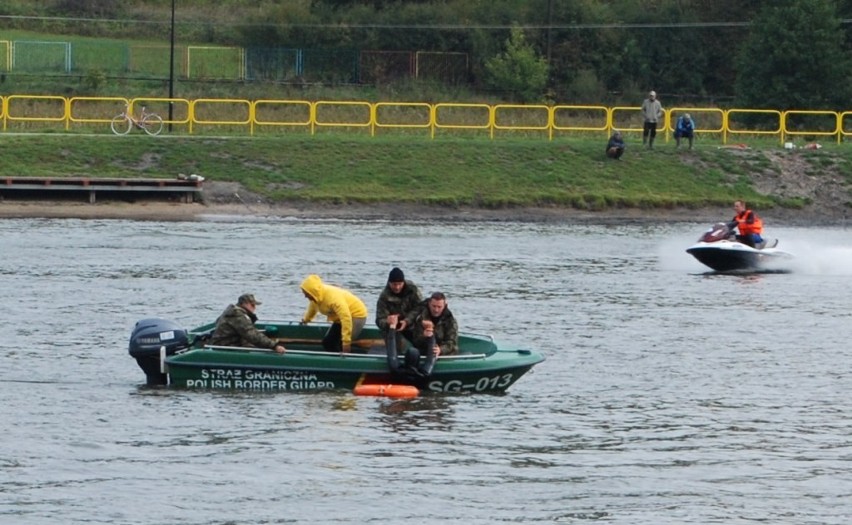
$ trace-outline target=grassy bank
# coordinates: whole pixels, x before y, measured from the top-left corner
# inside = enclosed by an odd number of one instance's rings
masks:
[[[745,198],[762,210],[775,207],[798,209],[813,204],[815,198],[795,182],[800,179],[817,188],[836,185],[840,206],[848,206],[852,175],[852,153],[847,147],[830,145],[818,150],[785,151],[768,141],[764,148],[737,150],[699,144],[695,151],[678,150],[661,140],[654,151],[644,150],[640,144],[630,144],[622,161],[604,159],[602,140],[576,139],[553,141],[535,140],[446,138],[435,140],[400,137],[304,136],[240,138],[48,135],[0,135],[3,154],[0,176],[15,176],[165,178],[194,173],[213,181],[232,181],[273,202],[359,203],[400,202],[441,206],[508,207],[561,207],[594,210],[617,208],[694,208],[729,205],[734,198]],[[768,179],[777,182],[769,192],[759,181]]]

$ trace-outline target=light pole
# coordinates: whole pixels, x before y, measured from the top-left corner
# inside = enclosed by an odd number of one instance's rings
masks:
[[[171,14],[170,37],[170,64],[169,87],[169,110],[168,114],[169,126],[169,132],[172,132],[173,108],[174,104],[173,100],[174,96],[174,77],[175,73],[174,69],[175,51],[175,0],[171,0]]]
[[[547,15],[547,21],[546,44],[546,59],[549,66],[551,65],[552,35],[553,11],[553,0],[548,0]]]

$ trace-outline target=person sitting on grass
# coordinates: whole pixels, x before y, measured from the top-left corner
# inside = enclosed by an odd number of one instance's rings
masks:
[[[623,154],[626,146],[625,145],[621,132],[615,129],[606,146],[606,156],[615,160],[619,160]]]
[[[676,148],[680,148],[680,142],[682,138],[688,139],[690,151],[693,147],[695,124],[690,115],[687,113],[677,119],[674,135],[676,142]]]

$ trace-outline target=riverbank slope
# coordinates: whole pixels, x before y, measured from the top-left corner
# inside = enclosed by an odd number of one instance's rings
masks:
[[[818,149],[785,150],[772,141],[733,149],[700,140],[692,152],[662,142],[653,152],[629,143],[624,161],[607,160],[598,141],[587,139],[427,139],[420,137],[287,136],[281,137],[123,137],[68,135],[0,135],[5,161],[0,167],[0,176],[170,178],[193,173],[204,176],[203,203],[187,204],[150,200],[103,200],[95,204],[70,201],[22,200],[1,188],[0,217],[59,217],[188,220],[224,215],[411,220],[640,221],[716,219],[730,215],[731,201],[744,197],[767,218],[790,223],[844,223],[851,205],[852,155],[846,145],[831,145]]]

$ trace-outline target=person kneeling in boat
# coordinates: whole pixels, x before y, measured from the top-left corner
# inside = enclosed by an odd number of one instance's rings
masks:
[[[425,354],[427,358],[425,363],[419,370],[425,375],[429,375],[436,358],[440,355],[458,355],[458,328],[457,323],[452,313],[447,306],[446,295],[440,292],[435,292],[407,316],[406,323],[411,326],[413,333],[412,341],[413,346],[406,354],[405,360],[408,367],[414,367],[419,360],[420,356]],[[417,350],[416,355],[412,350]]]
[[[301,321],[302,325],[311,322],[318,312],[324,314],[332,324],[321,342],[324,350],[332,352],[350,353],[352,341],[358,337],[366,322],[368,312],[364,302],[348,290],[334,286],[325,284],[318,275],[311,274],[302,282],[301,287],[304,296],[309,300],[309,305]]]
[[[745,201],[741,200],[737,200],[734,204],[735,215],[733,220],[727,224],[732,229],[737,227],[739,234],[735,236],[737,241],[752,247],[761,247],[764,241],[762,237],[763,229],[763,224],[761,219],[752,210],[748,209]]]
[[[286,349],[282,343],[268,337],[254,325],[258,318],[255,313],[256,309],[261,303],[253,294],[243,294],[238,299],[237,303],[228,306],[216,321],[216,328],[209,342],[209,345],[222,346],[270,348],[279,353],[284,353]]]
[[[403,349],[399,335],[408,340],[413,339],[413,333],[405,318],[412,311],[423,301],[421,294],[418,288],[412,281],[406,280],[403,271],[395,266],[389,273],[387,284],[379,296],[377,303],[376,323],[386,341],[390,332],[394,328],[397,335],[396,342],[397,350]]]

